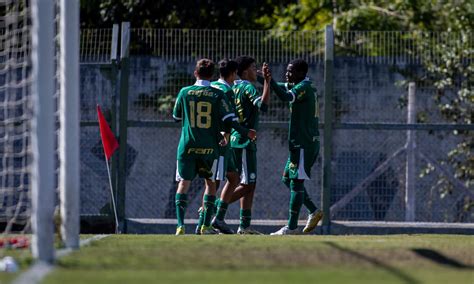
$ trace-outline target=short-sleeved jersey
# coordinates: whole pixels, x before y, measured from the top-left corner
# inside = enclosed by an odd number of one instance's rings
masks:
[[[217,81],[211,82],[211,86],[220,90],[225,94],[226,102],[231,106],[233,110],[235,110],[234,99],[234,93],[231,86],[225,81],[221,79],[220,79]]]
[[[215,88],[211,87],[209,82],[198,80],[195,85],[182,88],[179,93],[174,107],[173,114],[174,120],[182,120],[182,130],[177,152],[177,159],[200,158],[206,159],[209,158],[216,158],[218,154],[219,133],[222,121],[232,120],[235,116],[230,106],[222,99],[224,95],[223,92]]]
[[[232,112],[235,114],[234,97],[234,93],[231,87],[225,80],[220,79],[217,81],[211,82],[211,86],[222,91],[224,93],[224,97],[223,98],[227,104],[231,107]],[[229,143],[224,147],[219,147],[219,152],[220,156],[224,156],[228,148],[230,148],[230,143]],[[228,133],[227,130],[231,131],[229,129],[225,129],[225,128],[222,122],[222,125],[220,129]],[[224,137],[220,136],[218,137],[221,139]],[[237,120],[236,116],[233,120]]]
[[[232,88],[234,92],[235,113],[241,126],[242,126],[248,129],[258,129],[259,117],[259,110],[262,105],[262,95],[255,87],[255,86],[248,81],[244,80],[237,80]],[[234,130],[232,130],[231,147],[238,148],[248,148],[254,150],[256,149],[256,143],[249,140],[248,137],[244,137]]]
[[[289,124],[289,144],[290,150],[298,148],[310,149],[317,146],[316,142],[319,142],[319,132],[318,128],[319,120],[319,108],[316,94],[316,90],[312,87],[311,82],[307,79],[306,79],[293,86],[287,83],[278,83],[280,86],[285,88],[293,97],[289,104],[291,114]]]

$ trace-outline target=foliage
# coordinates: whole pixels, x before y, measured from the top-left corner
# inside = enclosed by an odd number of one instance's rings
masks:
[[[271,13],[274,6],[283,5],[293,1],[285,0],[279,0],[275,1],[265,0],[243,0],[237,1],[223,0],[219,1],[205,0],[183,0],[177,1],[155,0],[81,0],[81,22],[83,27],[109,27],[114,23],[119,23],[123,21],[130,21],[133,28],[177,28],[222,29],[256,29],[262,27],[254,21],[248,19],[255,19],[267,14]]]
[[[417,46],[416,50],[425,69],[425,75],[410,74],[409,70],[398,70],[410,80],[414,80],[423,85],[430,85],[436,88],[433,98],[438,107],[440,113],[446,121],[454,123],[472,124],[474,97],[473,85],[474,79],[474,47],[472,46],[474,22],[474,3],[468,0],[448,1],[424,1],[402,0],[380,1],[317,1],[304,0],[282,7],[275,7],[273,15],[261,17],[258,21],[265,27],[287,32],[320,29],[332,23],[337,31],[372,31],[376,30],[395,31],[416,31],[407,34],[412,45]],[[466,188],[471,188],[474,183],[474,158],[471,151],[474,143],[472,132],[466,131],[454,131],[454,135],[462,136],[462,142],[449,152],[445,162],[453,168],[455,177],[464,182]],[[371,45],[370,35],[358,37],[350,40],[336,37],[336,46],[346,54],[356,52],[358,44],[368,46],[368,54],[376,56],[384,52],[376,45]],[[441,197],[452,191],[452,186],[441,176]],[[403,51],[407,38],[397,34],[393,35],[401,37],[393,42],[400,42],[396,49]],[[418,116],[427,120],[423,115]]]

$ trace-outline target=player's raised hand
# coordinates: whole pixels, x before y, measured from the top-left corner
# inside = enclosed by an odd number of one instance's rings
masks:
[[[272,76],[271,77],[271,72],[269,67],[267,63],[265,62],[264,61],[262,68],[261,73],[262,71],[263,76],[266,81],[270,81]]]
[[[250,129],[247,136],[248,136],[248,137],[251,141],[255,141],[257,137],[257,133],[256,130],[252,129]]]

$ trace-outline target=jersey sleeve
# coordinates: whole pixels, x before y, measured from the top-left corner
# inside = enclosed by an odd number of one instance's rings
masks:
[[[231,107],[228,98],[223,93],[219,101],[219,111],[221,120],[224,122],[228,120],[231,121],[234,119],[235,115],[232,108]]]
[[[270,83],[271,88],[272,88],[275,93],[282,101],[289,102],[293,102],[295,101],[295,97],[292,93],[288,91],[287,85],[286,83],[276,82],[272,79]]]
[[[259,109],[261,109],[264,104],[262,104],[262,96],[261,94],[253,85],[249,84],[246,88],[245,93],[252,104]]]
[[[308,96],[308,92],[307,88],[304,84],[300,83],[298,84],[297,84],[289,91],[294,97],[294,102],[300,102],[304,101],[307,97]]]
[[[173,117],[175,121],[182,121],[183,117],[183,113],[182,96],[182,90],[181,90],[178,95],[173,109]]]

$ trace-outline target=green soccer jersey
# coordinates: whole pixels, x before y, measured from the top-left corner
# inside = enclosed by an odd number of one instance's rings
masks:
[[[218,81],[211,82],[211,86],[222,91],[224,93],[224,97],[223,98],[227,104],[231,107],[233,113],[235,114],[234,99],[234,93],[230,85],[224,80],[223,79],[219,79]],[[230,143],[229,143],[224,147],[219,147],[219,154],[220,156],[224,156],[226,152],[230,147]],[[228,133],[232,130],[226,129],[225,125],[222,122],[221,130]],[[224,137],[220,136],[221,140]],[[237,120],[236,116],[234,119]]]
[[[224,94],[219,90],[210,86],[210,81],[198,80],[195,85],[182,88],[179,93],[174,107],[173,114],[174,119],[178,121],[182,121],[182,130],[177,152],[177,160],[193,158],[211,159],[218,157],[218,151],[219,133],[222,121],[232,120],[235,116],[231,108],[223,98]]]
[[[244,80],[237,80],[232,88],[234,92],[235,114],[237,117],[240,125],[248,129],[258,129],[259,117],[259,110],[265,111],[266,105],[262,104],[262,97],[259,91],[255,87],[255,86],[248,81]],[[247,148],[252,150],[256,150],[256,143],[243,136],[233,129],[231,140],[231,147],[236,148]]]
[[[318,128],[319,120],[319,108],[316,93],[308,78],[293,86],[293,85],[286,83],[278,83],[279,86],[285,88],[288,94],[290,94],[289,100],[290,112],[291,112],[289,124],[289,144],[290,150],[297,148],[311,149],[318,147],[319,139],[319,132]]]
[[[215,81],[211,83],[211,86],[220,90],[225,94],[225,99],[227,100],[226,102],[231,106],[233,110],[235,109],[234,102],[234,93],[231,86],[224,80],[220,79],[217,81]]]

